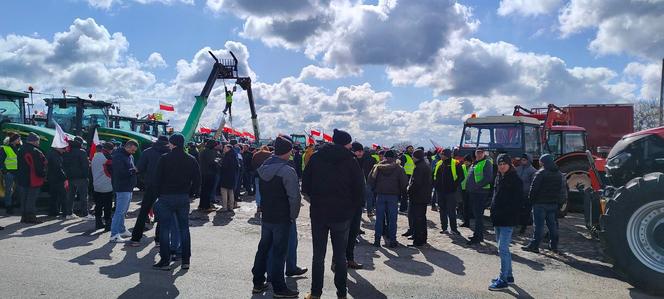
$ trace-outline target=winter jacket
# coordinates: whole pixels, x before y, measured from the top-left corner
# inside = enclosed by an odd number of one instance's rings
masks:
[[[520,165],[515,168],[517,174],[523,183],[523,191],[524,197],[528,195],[534,176],[537,171],[532,165],[532,160],[529,154],[528,157],[529,164],[525,166]]]
[[[435,178],[434,186],[437,192],[440,192],[446,194],[453,193],[461,189],[461,183],[464,179],[464,173],[460,162],[456,164],[456,171],[457,177],[456,181],[451,170],[451,159],[446,159],[439,168]]]
[[[234,189],[236,183],[237,175],[239,169],[239,165],[236,152],[234,151],[229,151],[223,155],[220,173],[221,174],[220,187],[227,189]]]
[[[144,150],[138,162],[137,167],[139,173],[143,175],[144,181],[146,186],[154,186],[156,183],[156,175],[157,165],[159,160],[163,154],[170,152],[170,149],[165,142],[156,141],[153,146]]]
[[[89,178],[90,167],[90,163],[87,152],[83,149],[82,149],[80,144],[76,142],[72,142],[70,146],[70,151],[63,153],[63,160],[64,170],[69,180],[84,179]]]
[[[251,167],[252,170],[257,171],[260,167],[272,154],[271,152],[262,150],[255,153],[252,158]]]
[[[417,204],[425,204],[431,202],[432,182],[431,173],[431,169],[427,161],[423,159],[415,162],[415,168],[409,182],[408,189],[408,193],[409,199],[412,203]]]
[[[367,182],[373,191],[378,194],[391,195],[399,195],[406,192],[408,185],[408,179],[403,168],[394,161],[384,160],[374,166],[368,178]]]
[[[302,192],[310,197],[311,218],[330,223],[343,222],[351,219],[356,212],[361,206],[365,189],[365,182],[363,174],[352,152],[341,145],[327,144],[320,147],[318,151],[312,155],[304,171],[302,179]]]
[[[567,199],[567,185],[563,174],[555,167],[546,169],[548,168],[545,167],[537,171],[535,175],[530,189],[528,199],[533,204],[563,204]]]
[[[134,162],[133,156],[128,153],[124,148],[117,148],[112,155],[112,183],[114,192],[132,192],[137,183],[137,171]]]
[[[301,203],[301,196],[299,188],[299,180],[294,168],[288,165],[288,160],[284,160],[272,155],[257,171],[261,181],[259,185],[261,194],[262,221],[269,223],[287,223],[297,218],[299,214]]]
[[[372,158],[368,153],[366,151],[362,158],[357,159],[360,166],[363,172],[365,179],[369,180],[368,179],[369,175],[371,172],[373,168],[376,163],[375,159]]]
[[[184,152],[183,148],[176,148],[171,151],[161,156],[157,164],[155,175],[155,185],[158,196],[167,195],[173,195],[190,194],[191,190],[195,194],[199,194],[201,185],[201,172],[198,163],[194,157]]]
[[[507,226],[515,226],[519,225],[519,216],[523,201],[522,187],[523,183],[514,170],[510,170],[504,175],[498,174],[495,181],[495,186],[491,206],[491,217],[493,225],[498,227]]]
[[[246,151],[241,154],[243,159],[244,167],[244,169],[249,170],[253,169],[252,168],[252,161],[253,155],[250,151]]]
[[[110,153],[104,151],[98,152],[93,156],[92,165],[92,169],[93,189],[95,192],[106,193],[113,191],[112,180],[112,158]]]
[[[19,150],[17,154],[18,161],[17,184],[20,186],[27,188],[38,188],[43,185],[47,174],[47,161],[43,153],[35,146],[29,143],[25,143]]]
[[[468,172],[468,178],[466,187],[468,192],[475,193],[489,193],[491,190],[482,188],[486,185],[493,183],[494,174],[494,170],[493,163],[488,157],[485,157],[486,162],[483,171],[483,177],[480,182],[476,182],[474,176],[476,165],[481,161],[476,161],[470,168]]]
[[[50,183],[62,183],[66,181],[67,177],[64,171],[63,167],[63,154],[52,148],[47,155],[48,170],[47,171],[47,178]]]
[[[218,150],[214,149],[206,148],[200,152],[199,157],[199,164],[202,176],[204,177],[209,176],[216,176],[219,172],[219,167],[220,159]]]

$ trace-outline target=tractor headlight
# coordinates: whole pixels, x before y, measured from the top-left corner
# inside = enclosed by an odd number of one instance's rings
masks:
[[[631,154],[626,152],[617,155],[610,159],[607,163],[607,167],[613,168],[617,168],[622,166],[631,156]]]

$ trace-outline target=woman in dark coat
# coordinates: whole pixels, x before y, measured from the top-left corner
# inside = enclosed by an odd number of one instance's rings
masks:
[[[506,154],[502,154],[497,157],[498,174],[495,181],[495,187],[491,207],[491,218],[495,229],[499,254],[501,262],[500,273],[499,277],[493,280],[488,290],[497,290],[506,289],[509,283],[514,283],[512,268],[511,254],[509,248],[512,238],[513,228],[519,224],[519,217],[523,199],[523,184],[512,164],[512,160],[510,156]]]
[[[221,190],[221,198],[224,211],[232,211],[235,205],[234,190],[236,179],[236,175],[239,166],[237,156],[231,145],[225,145],[223,151],[223,157],[220,174],[221,174],[220,184]]]

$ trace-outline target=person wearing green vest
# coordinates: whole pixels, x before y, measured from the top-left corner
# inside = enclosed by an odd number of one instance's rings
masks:
[[[438,199],[439,210],[441,222],[441,234],[447,233],[448,223],[449,218],[450,234],[461,235],[457,228],[456,211],[457,198],[459,198],[461,189],[461,184],[464,179],[464,174],[460,163],[452,157],[452,152],[448,149],[444,149],[441,153],[441,158],[437,163],[434,169],[434,175],[435,181],[434,185]]]
[[[402,165],[409,180],[413,173],[415,167],[415,163],[412,157],[414,151],[414,147],[409,144],[400,159],[401,165]],[[400,202],[399,213],[405,213],[408,209],[408,199],[407,194],[403,194],[400,198]],[[404,236],[412,236],[411,229],[409,229],[407,233],[404,234]]]
[[[13,189],[18,167],[17,153],[21,143],[20,135],[14,133],[10,133],[5,139],[4,145],[2,145],[2,151],[0,151],[0,170],[2,171],[5,189],[4,201],[3,200],[7,215],[13,214]]]
[[[228,90],[226,86],[224,86],[225,94],[225,99],[226,103],[225,107],[223,111],[224,116],[228,110],[229,115],[232,115],[231,108],[233,100],[233,92],[232,90]]]
[[[472,206],[470,202],[469,197],[467,190],[468,171],[472,165],[473,159],[472,154],[467,154],[464,159],[462,166],[462,170],[464,174],[464,179],[461,184],[462,206],[461,210],[463,214],[462,215],[463,223],[462,221],[461,227],[470,228],[470,218],[472,214]]]
[[[487,200],[490,194],[491,184],[493,181],[493,162],[487,158],[484,149],[477,149],[475,152],[475,162],[471,167],[468,174],[469,178],[466,183],[466,187],[469,194],[469,199],[472,205],[473,215],[475,219],[474,234],[467,243],[468,245],[479,244],[484,241],[484,227],[483,218]]]

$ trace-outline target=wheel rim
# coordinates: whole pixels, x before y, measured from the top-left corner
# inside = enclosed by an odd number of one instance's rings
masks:
[[[664,200],[660,200],[648,203],[641,207],[631,216],[627,225],[626,234],[630,249],[636,258],[647,267],[659,273],[664,273],[664,241],[662,237],[657,235],[664,231]]]

